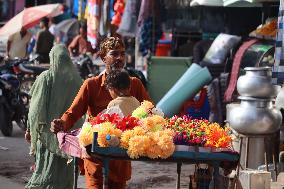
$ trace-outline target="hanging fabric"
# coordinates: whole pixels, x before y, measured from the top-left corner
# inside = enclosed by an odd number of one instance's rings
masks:
[[[158,41],[162,36],[162,31],[161,24],[157,23],[153,24],[153,19],[154,18],[150,17],[144,21],[141,28],[140,33],[140,39],[139,50],[142,54],[142,56],[146,56],[149,53],[155,54],[155,51],[156,45]]]
[[[115,14],[112,18],[111,24],[115,25],[115,26],[119,27],[121,20],[122,16],[124,12],[125,5],[124,4],[124,0],[117,0],[114,5],[114,8]]]
[[[85,13],[85,17],[87,20],[87,28],[88,26],[87,33],[88,41],[90,41],[93,47],[95,47],[97,42],[97,36],[99,31],[100,13],[100,0],[88,0],[88,2],[87,7]]]
[[[81,10],[85,10],[86,6],[86,2],[81,0],[73,0],[73,9],[72,10],[73,14],[79,17],[79,13],[80,11],[79,10],[81,5]]]
[[[278,29],[275,46],[275,53],[274,57],[275,61],[274,65],[272,69],[272,83],[275,84],[283,84],[284,82],[284,38],[283,34],[284,18],[284,0],[280,0],[279,10],[278,17]]]
[[[100,19],[100,23],[99,32],[101,36],[106,36],[109,31],[110,33],[109,28],[109,24],[108,26],[109,20],[109,14],[110,8],[109,10],[110,5],[110,1],[108,0],[102,0],[100,9],[101,9]]]
[[[107,21],[111,22],[112,17],[115,15],[114,8],[115,0],[108,0],[109,2],[109,18],[108,16],[109,20]]]
[[[137,19],[136,12],[137,0],[128,0],[126,3],[124,14],[123,14],[121,23],[117,32],[118,33],[123,36],[131,37],[135,37],[136,33],[136,29]]]
[[[138,22],[137,23],[139,27],[141,26],[144,21],[148,18],[153,15],[153,11],[152,10],[154,1],[150,0],[142,0],[140,9],[138,18]]]
[[[139,50],[142,54],[142,56],[145,56],[150,53],[155,54],[155,49],[159,39],[162,37],[162,33],[161,18],[160,13],[163,8],[164,4],[163,5],[162,1],[142,0],[137,24],[138,24],[139,30],[139,35],[140,39],[139,44]]]

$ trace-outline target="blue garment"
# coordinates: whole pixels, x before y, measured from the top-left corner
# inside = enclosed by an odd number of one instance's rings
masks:
[[[115,0],[109,0],[109,7],[110,9],[109,14],[109,18],[110,20],[108,21],[111,21],[113,16],[115,15],[114,6]]]
[[[79,0],[73,0],[73,14],[77,16],[78,16],[79,8]],[[87,1],[82,1],[82,10],[85,10],[86,6],[88,1],[86,0]]]
[[[35,46],[36,42],[35,36],[33,36],[30,41],[29,46],[28,44],[28,49],[27,50],[28,54],[31,54],[32,53]]]
[[[275,53],[274,57],[275,61],[274,65],[272,69],[273,74],[272,75],[272,83],[275,84],[283,84],[284,82],[284,42],[283,38],[284,14],[284,4],[283,0],[280,0],[279,12],[278,19],[278,30],[275,45]]]
[[[154,55],[155,53],[155,51],[156,45],[158,41],[162,36],[162,31],[161,24],[157,23],[155,23],[155,27],[154,31],[155,31],[153,40],[153,21],[152,17],[148,17],[143,23],[140,31],[140,35],[139,50],[142,54],[142,56],[146,56],[148,53],[148,51],[151,51]]]

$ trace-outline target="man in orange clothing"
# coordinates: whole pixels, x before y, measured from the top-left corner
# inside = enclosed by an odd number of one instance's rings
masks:
[[[75,122],[87,112],[88,115],[95,116],[100,112],[105,109],[112,98],[109,93],[104,84],[106,76],[111,70],[122,70],[125,64],[125,48],[122,40],[116,37],[109,37],[101,43],[100,50],[100,56],[106,66],[106,70],[100,75],[86,80],[81,87],[71,106],[63,115],[60,119],[53,120],[51,124],[51,131],[55,133],[63,130],[66,131],[72,127]],[[110,168],[108,185],[109,189],[124,189],[126,185],[126,181],[131,178],[131,165],[129,161],[114,160],[110,162]],[[86,159],[84,161],[85,174],[87,187],[89,189],[102,189],[103,182],[102,173],[102,163],[97,159]],[[139,79],[132,77],[131,78],[130,94],[138,99],[140,102],[144,100],[151,100],[143,85]]]

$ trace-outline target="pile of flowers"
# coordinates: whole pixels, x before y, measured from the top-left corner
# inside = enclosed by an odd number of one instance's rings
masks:
[[[78,134],[80,145],[85,146],[92,144],[93,140],[93,134],[94,132],[98,132],[99,136],[98,141],[99,145],[106,147],[106,142],[103,138],[102,136],[107,134],[114,135],[120,137],[121,133],[124,131],[132,129],[140,124],[138,118],[130,116],[122,117],[122,118],[117,114],[101,114],[101,113],[94,117],[89,117],[89,121],[84,123],[79,135]]]
[[[169,129],[164,129],[166,121],[163,117],[163,113],[159,109],[155,108],[153,104],[148,101],[144,101],[131,115],[139,119],[140,119],[140,126],[134,128],[123,133],[121,137],[121,147],[127,150],[128,155],[132,158],[138,158],[141,156],[145,156],[149,157],[153,159],[158,158],[166,158],[172,155],[175,149],[175,144],[174,146],[173,140],[174,132]]]
[[[202,146],[206,147],[223,148],[231,148],[232,139],[230,135],[230,129],[226,127],[222,128],[218,123],[211,123],[205,119],[192,119],[186,116],[178,117],[179,116],[174,116],[167,120],[166,128],[175,131],[174,142],[177,145]]]
[[[93,132],[97,132],[98,134],[97,142],[100,147],[107,147],[112,146],[109,141],[110,136],[116,138],[119,142],[115,144],[122,148],[127,150],[128,155],[132,158],[137,158],[144,156],[155,159],[156,158],[167,158],[173,154],[175,150],[175,145],[199,146],[221,148],[230,148],[231,144],[230,130],[227,128],[223,128],[216,123],[211,123],[207,120],[192,119],[186,116],[179,117],[175,116],[169,119],[164,118],[163,112],[158,109],[149,101],[143,101],[139,107],[135,110],[133,112],[131,116],[121,117],[117,114],[99,114],[95,117],[90,117],[88,122],[84,123],[79,136],[80,145],[85,146],[92,144],[93,140]]]
[[[163,113],[156,108],[154,106],[151,102],[145,101],[133,112],[132,116],[121,117],[117,114],[99,114],[95,117],[90,117],[88,122],[84,123],[84,124],[79,135],[79,141],[81,146],[86,146],[92,143],[93,139],[93,132],[97,132],[98,134],[97,142],[100,147],[109,147],[109,143],[107,140],[107,136],[117,137],[120,141],[120,147],[126,149],[128,154],[132,158],[138,158],[142,156],[146,156],[152,158],[166,158],[172,155],[175,149],[173,141],[174,132],[169,129],[164,129],[166,121],[163,117]]]

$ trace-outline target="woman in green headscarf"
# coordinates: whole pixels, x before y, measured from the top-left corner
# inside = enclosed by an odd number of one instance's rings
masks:
[[[52,120],[60,116],[68,109],[77,93],[82,83],[82,79],[80,77],[69,56],[68,51],[64,45],[55,45],[50,52],[50,68],[38,76],[31,90],[31,99],[28,117],[28,129],[26,134],[26,138],[28,141],[30,135],[31,149],[31,154],[35,155],[36,159],[36,168],[26,188],[33,189],[61,189],[72,188],[73,182],[72,172],[73,164],[71,163],[67,164],[68,156],[59,149],[57,138],[50,130],[50,124]],[[82,121],[77,123],[77,127],[82,126]]]

